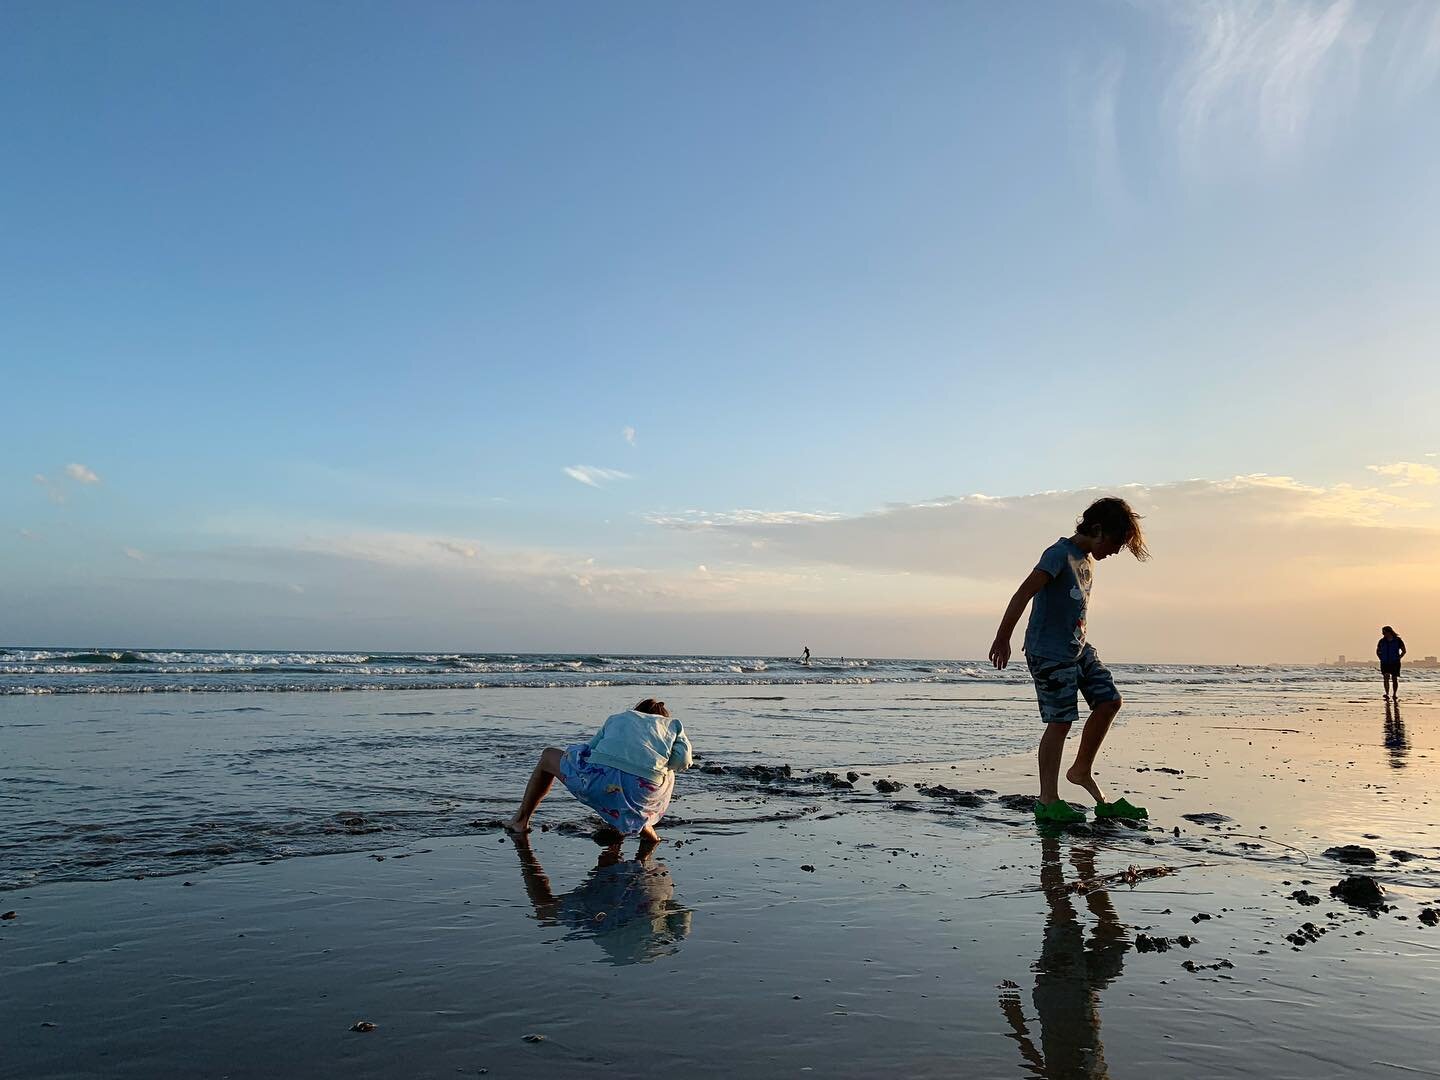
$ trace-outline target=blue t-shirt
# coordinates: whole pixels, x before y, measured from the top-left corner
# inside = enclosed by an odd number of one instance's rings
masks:
[[[1382,664],[1398,664],[1401,659],[1401,652],[1404,647],[1403,640],[1397,635],[1388,639],[1382,637],[1377,643],[1377,654]]]
[[[1052,579],[1033,599],[1023,649],[1028,656],[1059,660],[1078,660],[1086,643],[1086,617],[1092,582],[1093,558],[1068,538],[1061,538],[1041,555],[1035,567],[1050,575]]]

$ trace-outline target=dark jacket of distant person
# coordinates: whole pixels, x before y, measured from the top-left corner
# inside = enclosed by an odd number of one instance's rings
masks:
[[[1383,636],[1378,640],[1376,654],[1380,661],[1382,667],[1392,667],[1398,669],[1401,659],[1407,651],[1404,640],[1389,626],[1383,628]]]

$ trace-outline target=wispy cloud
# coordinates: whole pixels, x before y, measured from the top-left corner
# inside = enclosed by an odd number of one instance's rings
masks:
[[[53,481],[43,474],[36,473],[33,478],[33,482],[42,488],[49,500],[54,503],[60,504],[66,502],[66,496],[63,490]]]
[[[127,546],[122,549],[123,554],[128,558],[134,561],[141,562],[145,562],[147,557],[145,553],[136,548]]]
[[[636,428],[627,424],[621,430],[622,437],[626,443],[632,446],[636,446],[637,434]]]
[[[1440,484],[1440,467],[1418,463],[1406,462],[1401,461],[1379,465],[1370,465],[1367,469],[1383,476],[1391,478],[1393,487],[1403,487],[1415,485],[1426,486]]]
[[[101,482],[100,477],[88,466],[78,463],[71,463],[64,466],[62,475],[55,480],[42,473],[35,473],[32,480],[45,491],[47,497],[54,503],[61,504],[67,501],[66,487],[71,483],[83,486],[97,485]]]
[[[479,557],[481,549],[472,543],[442,539],[435,542],[443,550],[466,559],[474,559]]]
[[[1125,54],[1117,49],[1104,58],[1097,66],[1078,68],[1072,75],[1072,108],[1078,112],[1075,125],[1079,138],[1090,150],[1096,190],[1110,202],[1119,206],[1128,199],[1128,193],[1121,161],[1118,114],[1121,86],[1125,71]]]
[[[1095,610],[1102,643],[1131,657],[1273,660],[1312,660],[1357,647],[1347,634],[1365,635],[1380,609],[1386,619],[1440,636],[1440,584],[1428,584],[1440,555],[1440,512],[1418,492],[1385,485],[1312,484],[1289,476],[1256,475],[1010,496],[950,496],[844,516],[713,514],[651,515],[651,523],[675,530],[692,560],[807,573],[824,582],[828,603],[873,611],[880,618],[950,618],[959,655],[979,655],[1011,591],[1042,548],[1070,529],[1083,507],[1102,494],[1122,494],[1145,516],[1154,561],[1143,565],[1123,557],[1105,562],[1103,599]],[[1105,612],[1123,611],[1112,632]]]
[[[1284,161],[1300,154],[1311,140],[1328,136],[1364,105],[1370,108],[1418,97],[1440,77],[1440,5],[1428,0],[1357,4],[1354,0],[1132,0],[1160,31],[1169,49],[1161,64],[1158,92],[1148,92],[1137,78],[1123,83],[1134,92],[1133,108],[1122,109],[1123,56],[1113,51],[1088,60],[1077,79],[1080,102],[1073,123],[1089,144],[1097,186],[1105,194],[1125,190],[1118,151],[1126,129],[1117,120],[1127,114],[1143,127],[1158,121],[1187,175],[1206,175]]]
[[[1256,474],[1223,480],[1192,480],[1156,485],[1122,485],[1114,489],[1048,492],[1018,496],[948,496],[918,503],[894,504],[859,516],[798,512],[767,513],[748,511],[647,516],[651,524],[731,539],[730,550],[787,564],[832,564],[879,571],[935,574],[980,580],[1003,579],[1015,573],[1015,552],[1052,539],[1092,500],[1106,493],[1120,494],[1155,519],[1157,559],[1165,552],[1165,534],[1183,533],[1185,550],[1203,548],[1207,533],[1223,530],[1227,550],[1275,553],[1302,535],[1309,538],[1342,534],[1352,539],[1385,527],[1414,531],[1410,518],[1420,514],[1428,533],[1435,530],[1432,508],[1427,501],[1390,488],[1308,484],[1291,477]]]
[[[1344,107],[1357,86],[1358,64],[1375,31],[1370,16],[1357,12],[1351,0],[1312,3],[1303,0],[1213,0],[1202,4],[1165,4],[1159,7],[1181,26],[1185,35],[1185,57],[1176,70],[1163,105],[1184,157],[1196,165],[1215,150],[1217,144],[1249,143],[1268,153],[1285,154],[1299,146],[1322,99],[1333,107]]]
[[[243,549],[231,555],[273,564],[286,562],[298,556],[360,562],[414,579],[450,581],[454,589],[509,590],[551,602],[634,611],[702,611],[715,607],[755,609],[769,600],[777,611],[792,608],[795,598],[813,592],[814,575],[788,569],[642,566],[557,550],[496,548],[463,538],[407,533],[337,533],[265,549]]]
[[[563,466],[563,472],[575,480],[590,487],[600,487],[609,482],[632,479],[629,473],[614,469],[585,465]]]
[[[1391,59],[1387,67],[1391,73],[1398,93],[1403,97],[1411,97],[1423,92],[1440,76],[1440,5],[1430,0],[1421,0],[1410,5],[1396,5],[1395,19],[1396,27],[1391,49]]]
[[[764,511],[747,509],[727,511],[688,510],[670,513],[652,513],[644,516],[648,523],[671,529],[694,530],[740,526],[781,526],[838,520],[843,514],[815,511]]]

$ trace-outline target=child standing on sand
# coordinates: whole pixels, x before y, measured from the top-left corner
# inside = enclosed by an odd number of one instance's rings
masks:
[[[675,773],[692,765],[692,746],[679,720],[671,718],[665,703],[648,697],[629,710],[610,716],[588,743],[575,744],[563,751],[551,746],[543,751],[525,790],[519,810],[505,827],[514,833],[528,832],[532,815],[558,776],[571,794],[602,816],[611,826],[624,835],[637,835],[650,844],[659,840],[654,827],[667,810],[673,795]]]
[[[1093,763],[1122,701],[1110,673],[1086,638],[1086,617],[1094,563],[1127,548],[1137,560],[1149,559],[1138,516],[1123,499],[1107,496],[1088,506],[1071,537],[1060,539],[1043,552],[1035,568],[1015,592],[1003,616],[988,657],[997,669],[1004,669],[1011,658],[1011,635],[1027,604],[1034,600],[1023,645],[1045,727],[1038,753],[1040,801],[1035,810],[1037,821],[1058,823],[1083,822],[1085,817],[1058,796],[1058,781],[1064,743],[1073,722],[1078,718],[1077,693],[1083,695],[1091,711],[1084,726],[1079,751],[1065,778],[1083,788],[1096,800],[1096,817],[1145,818],[1149,814],[1123,798],[1110,803],[1092,775]]]

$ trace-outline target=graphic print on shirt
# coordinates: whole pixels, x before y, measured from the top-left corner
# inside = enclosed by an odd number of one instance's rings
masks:
[[[1088,558],[1077,559],[1073,558],[1069,561],[1078,583],[1070,588],[1070,598],[1078,602],[1078,611],[1077,620],[1072,633],[1072,642],[1078,649],[1086,644],[1088,598],[1092,583],[1092,564]]]

